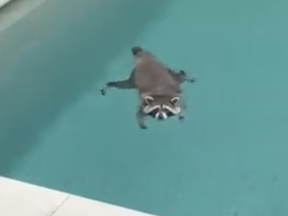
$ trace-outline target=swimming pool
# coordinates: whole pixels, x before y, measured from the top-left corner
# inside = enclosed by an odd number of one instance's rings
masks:
[[[0,174],[6,176],[142,211],[165,216],[209,216],[213,215],[242,216],[284,215],[288,213],[288,177],[287,173],[288,161],[288,122],[286,92],[288,44],[287,14],[286,10],[288,3],[284,1],[234,1],[220,0],[216,2],[211,0],[193,1],[188,0],[168,1],[133,1],[105,2],[66,0],[50,0],[0,35],[1,102],[0,127]],[[176,120],[160,123],[151,120],[147,122],[149,129],[145,131],[139,130],[134,119],[134,114],[137,103],[135,93],[128,91],[110,91],[104,98],[97,91],[106,81],[121,78],[129,74],[132,62],[129,48],[135,45],[140,45],[148,49],[172,67],[196,74],[199,81],[192,85],[186,84],[184,88],[188,106],[185,122],[181,123]]]

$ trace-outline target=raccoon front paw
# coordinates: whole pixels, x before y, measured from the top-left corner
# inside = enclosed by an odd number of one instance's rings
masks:
[[[147,129],[148,127],[146,125],[142,124],[138,126],[141,128],[139,129]]]
[[[183,122],[185,118],[183,115],[181,115],[178,117],[181,122]]]
[[[104,88],[100,89],[100,91],[101,95],[105,96],[106,94],[106,92],[105,88]]]

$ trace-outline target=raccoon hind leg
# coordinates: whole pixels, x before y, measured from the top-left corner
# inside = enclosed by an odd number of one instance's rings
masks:
[[[107,90],[111,88],[126,89],[131,89],[135,88],[133,84],[130,79],[126,79],[128,80],[117,81],[113,81],[106,83],[106,85],[104,87],[100,89],[100,91],[102,95],[106,95]]]
[[[170,74],[172,75],[175,80],[176,80],[181,84],[185,82],[191,82],[191,83],[196,81],[197,80],[196,78],[192,78],[188,76],[184,70],[180,70],[178,73],[171,69],[168,69]]]
[[[180,71],[178,74],[178,76],[180,76],[182,80],[182,82],[186,82],[184,81],[188,82],[192,82],[191,83],[196,81],[197,80],[194,76],[194,78],[188,76],[185,71],[181,70]]]

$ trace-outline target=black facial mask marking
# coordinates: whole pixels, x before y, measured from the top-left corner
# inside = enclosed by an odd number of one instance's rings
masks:
[[[159,111],[159,109],[155,109],[153,110],[146,115],[153,117],[151,118],[156,118],[156,115]],[[164,108],[161,109],[166,113],[166,114],[168,118],[171,117],[175,116],[176,115],[169,110]]]

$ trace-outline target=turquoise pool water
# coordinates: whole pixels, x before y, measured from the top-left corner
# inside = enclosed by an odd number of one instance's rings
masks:
[[[0,126],[0,174],[6,176],[138,210],[165,216],[279,216],[288,215],[288,113],[287,87],[288,73],[288,27],[287,0],[254,0],[234,1],[222,0],[134,1],[130,0],[98,2],[91,0],[82,1],[70,0],[50,0],[22,20],[0,35],[0,99],[1,103]],[[129,74],[132,62],[130,47],[138,44],[148,49],[172,67],[194,73],[199,79],[194,85],[186,84],[184,89],[188,107],[185,123],[174,120],[161,123],[149,120],[147,131],[139,130],[134,119],[134,114],[137,101],[134,92],[111,90],[105,98],[99,95],[98,90],[107,80],[120,79]]]

